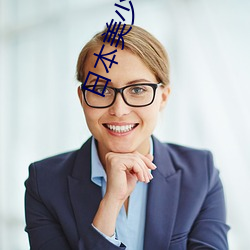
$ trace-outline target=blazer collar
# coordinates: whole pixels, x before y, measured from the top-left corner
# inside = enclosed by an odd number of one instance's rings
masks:
[[[173,232],[178,205],[179,199],[180,188],[181,178],[181,171],[176,171],[172,160],[170,154],[168,145],[160,143],[155,137],[153,137],[154,149],[154,162],[157,168],[153,173],[154,179],[149,183],[148,192],[146,214],[146,218],[144,238],[144,250],[159,249],[168,249],[171,239]]]
[[[89,226],[92,222],[98,208],[101,200],[102,199],[101,188],[95,184],[91,180],[91,170],[90,166],[91,162],[91,137],[85,143],[78,152],[73,169],[71,176],[68,176],[68,181],[70,197],[72,206],[74,213],[79,234],[81,235],[86,232]]]
[[[157,169],[153,171],[154,179],[149,183],[147,201],[146,216],[144,242],[144,250],[159,249],[168,249],[173,231],[174,227],[178,204],[180,190],[181,172],[176,170],[170,155],[168,145],[161,143],[153,136],[154,156],[154,162],[157,167]],[[102,198],[101,188],[91,181],[90,167],[91,161],[91,137],[82,147],[78,152],[71,176],[68,176],[68,181],[70,197],[76,221],[79,234],[84,234],[92,222]]]

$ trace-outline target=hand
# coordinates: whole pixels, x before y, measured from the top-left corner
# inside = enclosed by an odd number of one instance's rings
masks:
[[[106,235],[110,236],[114,234],[115,230],[116,223],[117,217],[122,206],[125,201],[129,196],[134,189],[137,181],[148,183],[153,177],[149,171],[149,170],[153,170],[157,167],[152,163],[153,157],[151,154],[145,156],[137,152],[131,153],[116,153],[110,152],[106,155],[105,162],[105,166],[107,177],[107,188],[106,193],[103,198],[100,204],[97,212],[95,216],[93,221],[93,225],[100,231]]]
[[[137,181],[148,183],[153,177],[149,170],[153,170],[157,168],[152,162],[153,156],[149,154],[145,156],[137,152],[131,153],[117,153],[109,152],[106,156],[105,160],[106,162],[105,167],[106,165],[107,181],[107,188],[105,196],[116,200],[124,202],[127,199],[134,189]]]

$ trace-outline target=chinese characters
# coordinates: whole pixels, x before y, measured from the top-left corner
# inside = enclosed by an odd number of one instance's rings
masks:
[[[124,41],[123,36],[129,33],[132,28],[131,26],[129,28],[125,33],[124,30],[127,24],[122,24],[120,20],[118,24],[113,18],[110,23],[111,24],[106,23],[107,28],[107,32],[102,34],[103,38],[103,43],[110,43],[110,46],[114,46],[113,45],[116,39],[115,48],[119,45],[121,40],[122,47],[121,45],[121,48],[123,51],[124,47]],[[87,76],[82,87],[83,88],[96,94],[100,95],[104,97],[104,93],[108,83],[111,82],[111,79],[102,76],[91,71],[89,71]],[[105,46],[105,44],[103,44],[99,54],[95,53],[93,55],[97,57],[94,67],[95,69],[97,65],[100,60],[105,68],[107,74],[108,72],[109,74],[109,68],[110,70],[114,63],[116,66],[119,62],[115,61],[117,49],[115,49],[105,54],[102,54]],[[129,1],[130,9],[119,4],[115,3],[114,6],[119,8],[127,12],[131,10],[132,15],[132,19],[131,24],[132,26],[134,23],[134,10],[133,5],[131,1]],[[103,89],[102,93],[95,91],[95,88],[100,78],[105,80],[106,81],[104,87],[103,85]],[[93,75],[97,77],[93,86],[93,88],[90,88],[86,87],[90,75]],[[124,23],[125,19],[121,13],[117,10],[116,9],[116,14],[121,18]],[[111,59],[106,56],[112,55],[113,53],[112,59]],[[107,68],[106,61],[110,62]],[[124,2],[127,0],[120,0],[120,2]],[[119,31],[120,29],[120,33],[118,33]]]

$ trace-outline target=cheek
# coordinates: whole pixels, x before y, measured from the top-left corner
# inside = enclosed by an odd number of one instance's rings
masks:
[[[99,116],[99,115],[97,111],[93,109],[88,107],[84,107],[83,111],[84,111],[85,118],[88,125],[88,126],[92,126],[90,125],[93,124],[97,122],[98,122]]]
[[[145,109],[141,110],[139,114],[138,114],[144,122],[145,123],[152,125],[157,123],[157,119],[159,114],[160,107],[159,103],[155,103],[155,102],[151,105],[143,108]]]
[[[154,102],[150,105],[146,107],[144,108],[146,108],[143,113],[149,117],[154,117],[158,116],[158,115],[160,112],[161,103],[161,99],[159,98],[155,98]]]

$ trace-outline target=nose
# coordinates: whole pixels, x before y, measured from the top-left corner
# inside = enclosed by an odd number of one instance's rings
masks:
[[[123,99],[121,93],[117,93],[116,99],[114,103],[110,108],[109,106],[109,111],[110,115],[117,116],[117,117],[121,117],[130,113],[130,111],[131,107],[126,104]]]

